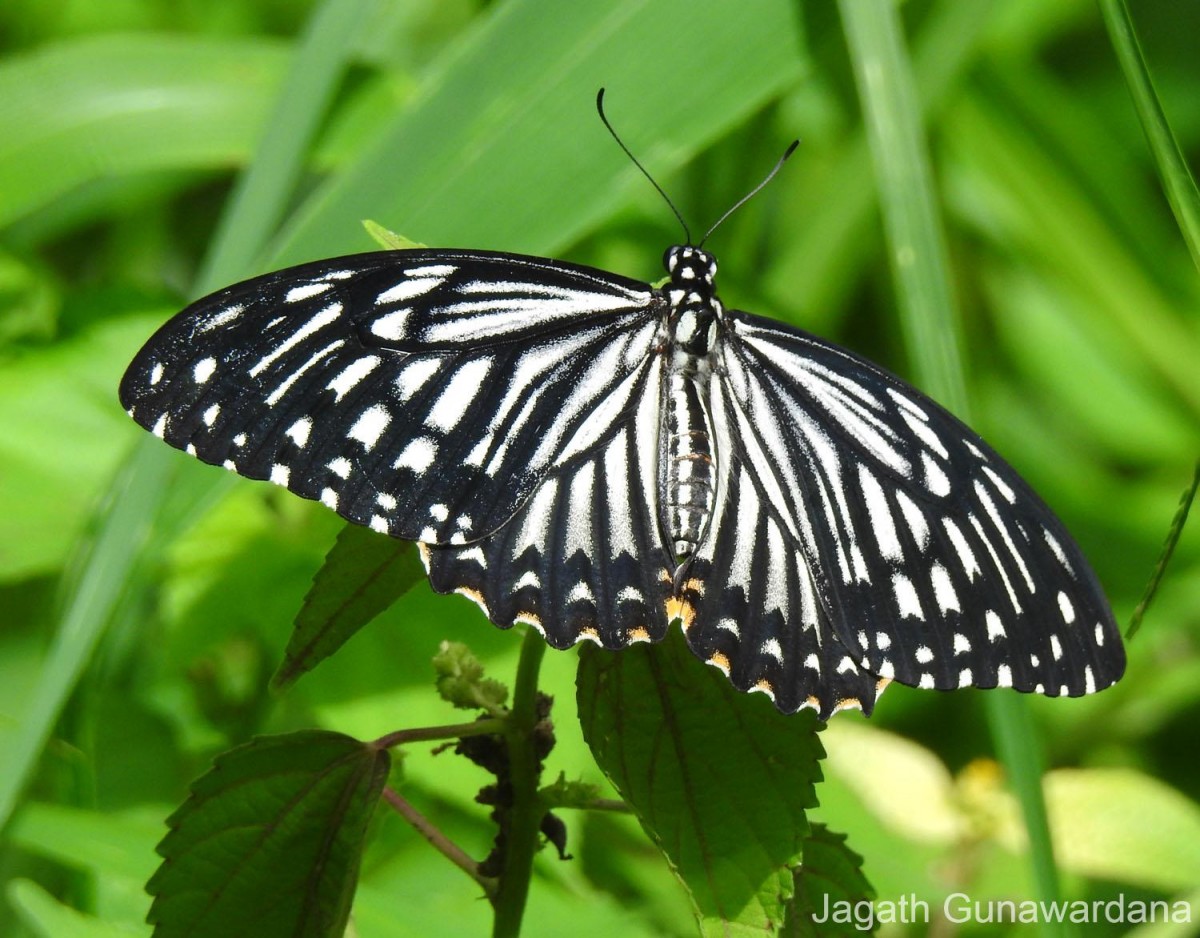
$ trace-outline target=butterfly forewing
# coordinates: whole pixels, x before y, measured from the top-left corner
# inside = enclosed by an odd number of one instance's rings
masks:
[[[311,264],[248,281],[201,300],[167,323],[136,357],[121,385],[121,401],[137,421],[173,445],[253,479],[270,479],[307,498],[319,499],[350,520],[393,535],[433,543],[466,543],[493,531],[509,519],[564,450],[587,447],[587,435],[612,420],[610,394],[627,396],[661,319],[648,286],[620,278],[599,278],[585,268],[508,255],[441,251],[365,254]]]
[[[1108,686],[1120,676],[1124,661],[1118,630],[1092,572],[1067,532],[1017,474],[971,430],[930,399],[867,361],[819,339],[741,312],[731,312],[722,362],[735,446],[762,469],[744,474],[759,481],[756,494],[787,536],[793,562],[808,570],[833,635],[857,665],[882,678],[932,688],[1013,686],[1023,690],[1078,695]]]

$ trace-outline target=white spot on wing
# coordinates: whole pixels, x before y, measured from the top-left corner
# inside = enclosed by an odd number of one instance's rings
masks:
[[[935,563],[931,569],[931,582],[938,607],[943,614],[951,611],[962,611],[948,571],[943,566]]]
[[[155,362],[151,370],[149,381],[151,386],[157,385],[164,375],[164,366],[159,362]]]
[[[431,437],[420,437],[410,441],[395,461],[394,468],[407,468],[419,473],[425,472],[436,458],[437,450],[437,443]]]
[[[336,401],[340,401],[344,396],[370,374],[381,363],[381,357],[371,355],[355,359],[334,378],[330,382],[326,387],[335,392]]]
[[[1057,599],[1061,614],[1065,623],[1070,624],[1074,622],[1076,617],[1074,608],[1069,598],[1065,592],[1059,591]]]
[[[270,475],[270,481],[278,485],[286,487],[288,485],[290,477],[290,468],[281,464],[273,464]]]
[[[220,412],[220,404],[213,404],[202,413],[202,419],[206,426],[211,427],[215,424]]]
[[[287,430],[285,435],[289,437],[294,442],[297,447],[301,448],[305,447],[309,439],[312,427],[312,420],[308,417],[302,417],[293,423]]]
[[[924,619],[920,603],[915,588],[910,580],[904,575],[898,572],[893,574],[892,583],[893,591],[901,618],[909,616]]]
[[[366,409],[359,417],[346,436],[361,442],[366,450],[372,450],[391,421],[391,415],[387,408],[377,404]]]
[[[328,282],[315,282],[290,288],[283,299],[285,303],[296,303],[319,295],[326,292],[332,288],[332,284]]]
[[[206,383],[216,371],[216,362],[214,358],[210,357],[206,357],[196,363],[193,369],[193,376],[196,383],[201,384]]]

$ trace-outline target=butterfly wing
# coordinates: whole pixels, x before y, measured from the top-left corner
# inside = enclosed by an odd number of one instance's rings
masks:
[[[194,303],[163,326],[138,354],[121,381],[120,400],[135,420],[179,449],[253,479],[269,479],[306,498],[319,499],[347,519],[392,535],[437,544],[465,544],[492,532],[513,516],[564,452],[583,452],[617,418],[613,408],[637,383],[661,320],[660,302],[646,284],[559,262],[499,253],[420,250],[357,255],[303,265],[237,284]]]
[[[826,710],[847,699],[869,710],[873,696],[862,674],[932,689],[1009,686],[1054,696],[1090,693],[1114,683],[1124,671],[1124,654],[1117,627],[1096,578],[1062,524],[1010,467],[972,431],[930,399],[876,366],[825,341],[745,313],[732,311],[721,353],[719,392],[714,394],[714,423],[726,438],[728,483],[744,502],[731,534],[717,519],[700,558],[713,564],[703,596],[692,596],[706,633],[689,639],[712,654],[715,617],[742,608],[738,626],[748,638],[721,651],[742,673],[742,680],[797,681],[788,706],[809,703]],[[740,516],[750,502],[754,521]]]

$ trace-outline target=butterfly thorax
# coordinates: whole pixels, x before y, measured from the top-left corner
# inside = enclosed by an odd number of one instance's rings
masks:
[[[668,250],[664,260],[671,282],[663,289],[670,306],[668,330],[670,336],[668,370],[664,391],[659,468],[659,480],[664,527],[678,563],[682,563],[696,551],[712,514],[715,494],[711,419],[708,404],[712,357],[718,340],[723,310],[714,293],[715,258],[700,249],[679,245]]]

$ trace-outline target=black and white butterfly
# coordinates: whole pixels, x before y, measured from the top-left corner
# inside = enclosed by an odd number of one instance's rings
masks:
[[[1056,696],[1086,694],[1112,685],[1125,669],[1120,635],[1097,580],[1064,527],[1010,467],[972,431],[919,391],[864,359],[804,332],[720,304],[714,290],[715,258],[699,248],[682,246],[665,253],[669,282],[662,288],[571,263],[502,253],[425,249],[364,254],[310,263],[246,281],[199,300],[165,324],[138,354],[122,380],[119,398],[136,421],[175,447],[250,478],[272,481],[379,532],[419,542],[434,590],[467,594],[499,627],[528,622],[560,649],[587,638],[609,649],[661,639],[676,618],[696,655],[725,672],[738,689],[764,691],[785,713],[811,706],[823,718],[844,707],[870,709],[888,681],[939,689],[1004,686]]]

